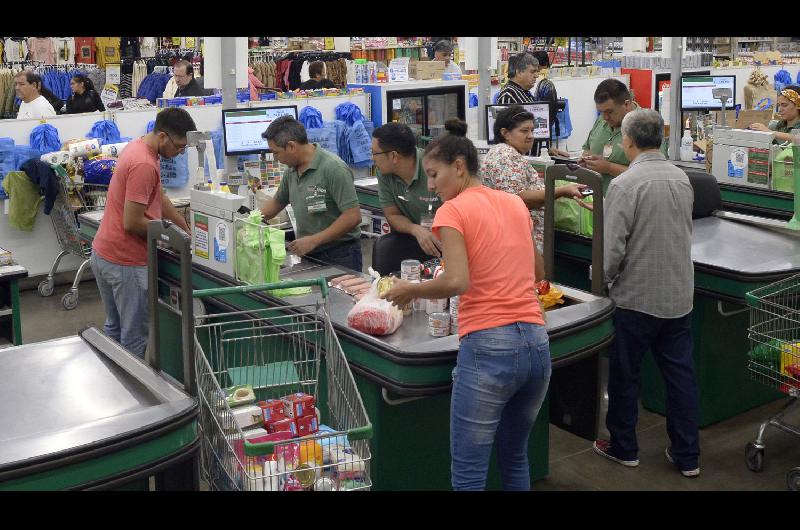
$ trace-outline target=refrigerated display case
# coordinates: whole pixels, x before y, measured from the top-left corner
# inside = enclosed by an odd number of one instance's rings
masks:
[[[407,124],[417,136],[436,137],[444,131],[444,124],[447,119],[457,117],[466,121],[466,107],[468,88],[467,81],[459,80],[455,81],[415,81],[388,83],[348,84],[352,88],[362,88],[371,95],[371,119],[376,127],[389,122],[395,122]]]

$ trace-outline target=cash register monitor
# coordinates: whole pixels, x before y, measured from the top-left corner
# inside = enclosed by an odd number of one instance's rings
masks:
[[[721,111],[721,101],[713,96],[714,89],[723,88],[730,88],[732,96],[726,102],[726,109],[734,109],[736,102],[736,77],[732,75],[687,75],[681,77],[681,111]]]
[[[259,107],[235,109],[222,109],[224,146],[226,156],[231,156],[249,154],[260,154],[270,152],[267,142],[261,135],[276,118],[287,115],[298,118],[297,106],[273,106],[271,107]]]
[[[486,136],[488,144],[495,144],[499,142],[494,138],[494,124],[498,113],[511,106],[520,106],[530,113],[534,115],[534,140],[550,140],[551,136],[550,131],[550,127],[551,105],[557,104],[552,101],[539,101],[529,103],[519,104],[497,105],[486,105]]]

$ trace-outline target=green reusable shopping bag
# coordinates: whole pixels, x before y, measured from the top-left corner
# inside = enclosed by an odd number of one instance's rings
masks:
[[[555,228],[567,232],[576,234],[580,234],[580,211],[582,208],[577,202],[571,199],[557,199],[555,203],[554,220]],[[568,181],[560,180],[555,181],[555,187],[570,183]]]
[[[235,264],[237,279],[245,283],[251,284],[272,283],[280,281],[280,267],[286,256],[284,231],[262,224],[260,211],[253,211],[246,220],[237,223],[236,244],[236,257]],[[299,287],[301,288],[278,289],[270,291],[271,296],[295,296],[310,293],[311,287]]]

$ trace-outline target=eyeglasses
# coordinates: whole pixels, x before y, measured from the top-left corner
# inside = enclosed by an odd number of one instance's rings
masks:
[[[386,151],[374,153],[371,153],[372,157],[374,157],[383,154],[387,154],[393,152],[393,150],[390,150]]]
[[[165,133],[165,134],[176,149],[179,153],[182,153],[186,151],[187,145],[185,144],[181,146],[178,146],[174,141],[169,134]]]

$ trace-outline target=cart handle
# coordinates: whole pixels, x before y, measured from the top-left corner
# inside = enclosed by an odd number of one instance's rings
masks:
[[[254,291],[264,291],[300,287],[311,287],[316,286],[320,287],[324,299],[328,296],[328,286],[324,277],[314,279],[298,280],[251,285],[195,290],[191,293],[194,298],[199,298],[242,293]]]

